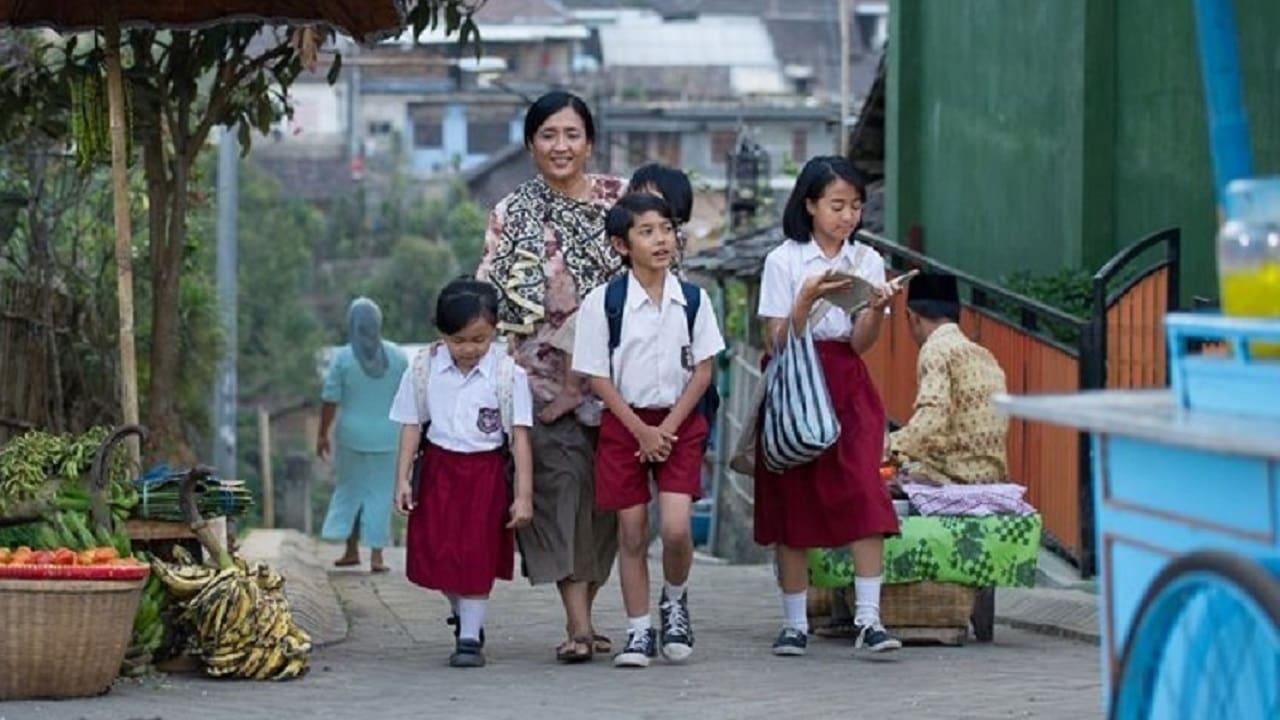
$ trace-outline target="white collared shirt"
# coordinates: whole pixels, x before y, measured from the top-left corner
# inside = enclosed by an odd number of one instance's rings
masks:
[[[719,353],[725,346],[708,294],[700,288],[701,298],[690,339],[685,308],[686,300],[679,280],[673,273],[667,273],[660,303],[655,304],[629,270],[626,283],[627,288],[619,344],[610,358],[605,300],[607,284],[595,288],[584,300],[578,312],[573,358],[573,370],[581,374],[612,379],[624,400],[631,406],[641,408],[669,408],[675,404],[687,385],[697,364]]]
[[[419,418],[412,369],[404,373],[390,410],[390,419],[404,425],[417,425],[430,420],[427,437],[431,443],[450,451],[469,453],[489,451],[501,447],[505,440],[502,428],[497,383],[499,349],[495,344],[473,369],[464,375],[456,366],[446,346],[441,345],[432,357],[427,395],[428,418]],[[527,376],[523,368],[515,367],[513,377],[513,426],[532,426],[532,402]]]
[[[854,241],[848,241],[834,258],[826,258],[814,240],[803,243],[787,239],[767,255],[762,276],[758,314],[762,318],[790,318],[795,299],[807,278],[835,269],[849,272],[877,286],[886,283],[885,265],[882,257],[867,245]],[[815,340],[848,340],[852,331],[852,320],[848,314],[833,305],[829,305],[826,313],[811,322],[811,330]]]

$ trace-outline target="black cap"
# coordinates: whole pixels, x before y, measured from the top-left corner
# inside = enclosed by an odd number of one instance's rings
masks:
[[[959,318],[960,302],[956,276],[949,274],[929,273],[918,275],[911,280],[908,286],[907,299],[908,307],[919,315],[935,319],[946,317],[954,320]]]
[[[949,274],[927,273],[918,275],[912,279],[908,285],[908,302],[920,300],[959,303],[959,296],[956,276]]]

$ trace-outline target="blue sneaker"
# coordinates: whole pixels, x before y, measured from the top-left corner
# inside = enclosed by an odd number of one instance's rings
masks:
[[[878,620],[873,623],[864,625],[857,625],[858,632],[855,642],[855,648],[865,649],[875,653],[897,650],[902,647],[901,641],[889,633]]]
[[[669,600],[664,589],[660,600],[661,636],[661,653],[669,662],[678,663],[686,661],[693,652],[694,638],[687,604],[688,594],[687,590],[679,600]]]
[[[779,656],[802,656],[806,654],[808,637],[807,633],[792,627],[784,627],[775,641],[772,647],[773,654]]]
[[[626,668],[639,668],[648,667],[652,658],[657,654],[657,631],[650,628],[642,632],[629,632],[625,648],[614,657],[613,663],[615,667]]]

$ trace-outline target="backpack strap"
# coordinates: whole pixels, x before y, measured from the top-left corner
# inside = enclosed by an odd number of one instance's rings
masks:
[[[605,295],[605,311],[609,330],[608,346],[610,358],[612,357],[612,352],[620,345],[621,335],[621,328],[626,299],[628,273],[623,273],[610,280],[607,285]]]
[[[421,349],[415,354],[412,367],[415,399],[415,404],[420,422],[424,424],[429,421],[429,411],[427,390],[431,371],[432,357],[441,344],[437,341],[430,344],[426,347]]]
[[[510,443],[514,420],[514,380],[516,363],[512,355],[508,354],[499,358],[497,376],[497,391],[502,428],[506,437],[506,442]]]
[[[693,283],[682,280],[680,283],[685,300],[685,311],[689,338],[691,347],[693,343],[695,322],[700,308],[700,304],[702,297],[702,291],[701,287]]]

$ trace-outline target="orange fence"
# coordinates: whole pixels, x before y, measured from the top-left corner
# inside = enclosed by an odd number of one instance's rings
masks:
[[[1164,330],[1162,318],[1169,309],[1169,283],[1171,268],[1163,267],[1143,277],[1127,288],[1106,311],[1106,388],[1135,388],[1158,387],[1166,384],[1166,354]]]

